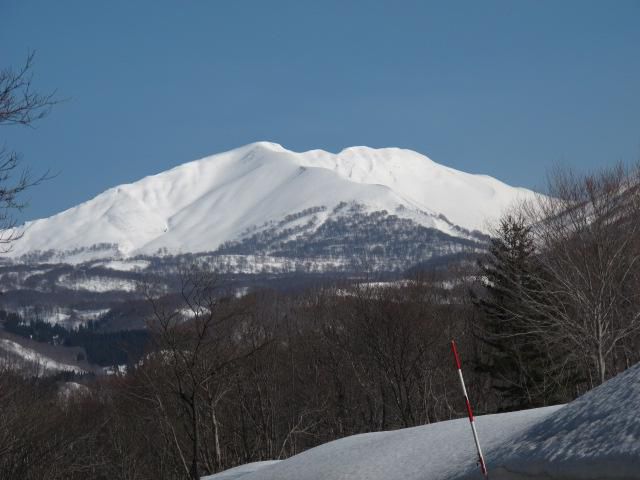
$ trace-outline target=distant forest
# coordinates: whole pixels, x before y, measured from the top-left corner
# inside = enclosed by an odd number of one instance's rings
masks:
[[[134,363],[140,359],[149,340],[149,332],[145,330],[127,330],[112,332],[101,332],[99,322],[90,321],[76,329],[67,329],[58,324],[53,324],[39,320],[29,321],[22,318],[19,314],[0,311],[0,320],[6,331],[39,342],[72,347],[82,347],[86,353],[86,359],[90,363],[101,366],[107,366],[126,365]],[[78,360],[84,360],[85,358],[78,358]]]

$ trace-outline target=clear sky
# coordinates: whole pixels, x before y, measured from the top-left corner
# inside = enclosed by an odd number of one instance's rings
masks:
[[[36,50],[35,84],[42,91],[57,89],[60,97],[69,98],[33,129],[1,127],[0,140],[24,154],[24,163],[36,171],[51,169],[60,175],[29,193],[31,206],[21,216],[22,220],[51,215],[88,199],[114,185],[129,182],[197,158],[259,140],[270,140],[297,151],[320,148],[335,152],[352,145],[407,147],[424,153],[437,162],[466,171],[489,174],[511,184],[539,189],[550,166],[560,163],[585,170],[620,161],[633,162],[640,158],[640,1],[402,1],[297,0],[123,1],[59,1],[2,0],[0,4],[0,67],[21,64],[29,50]]]

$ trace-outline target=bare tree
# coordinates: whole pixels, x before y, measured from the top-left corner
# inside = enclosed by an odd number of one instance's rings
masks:
[[[590,386],[604,382],[608,375],[615,351],[640,331],[640,292],[637,288],[640,274],[640,251],[638,237],[640,230],[640,165],[630,169],[619,166],[591,175],[578,175],[570,171],[556,170],[550,177],[549,194],[521,207],[529,221],[537,251],[538,272],[527,281],[528,287],[517,293],[530,315],[514,315],[514,321],[522,322],[522,335],[534,335],[548,348],[563,346],[568,353],[564,360],[583,367]]]
[[[52,106],[59,102],[55,97],[55,92],[44,95],[34,91],[32,85],[32,72],[34,53],[30,52],[22,67],[18,69],[6,68],[0,72],[0,126],[20,125],[29,127],[49,113]],[[13,212],[22,209],[25,205],[19,198],[20,194],[28,188],[36,185],[48,177],[47,173],[34,177],[28,169],[19,170],[20,154],[10,149],[4,143],[0,148],[0,244],[5,251],[10,248],[9,244],[20,237],[21,233],[15,228],[16,222]]]
[[[417,276],[406,285],[384,286],[356,285],[346,290],[342,298],[337,298],[323,330],[328,343],[342,354],[340,369],[349,371],[349,383],[355,382],[366,420],[360,427],[362,431],[380,430],[407,427],[449,418],[453,414],[446,392],[446,378],[450,373],[450,363],[442,358],[448,358],[447,346],[459,307],[449,304],[448,292],[440,286],[438,280]],[[347,410],[354,408],[348,405]]]
[[[189,267],[181,270],[181,283],[180,300],[178,304],[165,302],[151,295],[147,295],[153,310],[153,318],[149,325],[156,342],[156,351],[146,362],[160,368],[148,377],[156,392],[155,402],[160,410],[166,410],[168,404],[162,402],[165,396],[176,400],[179,413],[168,420],[177,419],[189,440],[187,449],[176,439],[175,444],[189,478],[200,479],[201,465],[206,457],[201,450],[207,442],[202,433],[207,424],[212,424],[214,456],[214,467],[220,468],[221,458],[217,409],[220,402],[230,389],[230,369],[236,362],[253,354],[261,346],[246,341],[246,337],[253,336],[252,327],[249,323],[243,322],[240,314],[228,300],[217,283],[217,277],[205,268]]]

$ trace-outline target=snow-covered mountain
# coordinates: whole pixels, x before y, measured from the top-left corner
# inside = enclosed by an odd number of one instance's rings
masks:
[[[181,165],[165,172],[112,188],[90,200],[49,218],[29,222],[24,227],[24,236],[14,244],[9,256],[16,258],[35,252],[67,252],[69,257],[80,252],[82,258],[127,257],[142,254],[204,252],[277,254],[287,256],[293,244],[298,252],[301,243],[316,243],[312,252],[315,257],[337,251],[330,238],[344,237],[344,228],[361,238],[384,225],[391,243],[395,231],[409,231],[414,225],[430,236],[428,257],[433,254],[433,246],[444,240],[477,241],[481,232],[486,232],[489,223],[513,202],[534,195],[530,190],[511,187],[491,177],[466,173],[443,166],[414,151],[395,148],[350,147],[336,154],[320,150],[292,152],[275,143],[259,142]],[[368,243],[364,249],[385,248],[385,239],[379,238]],[[344,219],[360,216],[355,224]]]

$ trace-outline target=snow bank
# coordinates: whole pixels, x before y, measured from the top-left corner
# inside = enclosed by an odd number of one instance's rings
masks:
[[[265,467],[279,463],[279,460],[269,461],[255,462],[243,465],[233,468],[212,476],[202,477],[202,480],[233,480],[245,476],[250,473],[253,473]]]
[[[640,417],[637,412],[640,405],[640,363],[567,405],[477,417],[477,426],[492,480],[640,480]],[[280,462],[252,464],[208,477],[209,480],[229,479],[258,480],[479,480],[481,475],[476,465],[476,456],[467,418],[401,430],[356,435],[325,444]]]
[[[518,438],[518,442],[507,446],[503,450],[500,463],[494,467],[493,479],[580,479],[591,480],[640,479],[640,417],[637,412],[640,405],[640,363],[572,402],[535,425]]]
[[[393,431],[370,433],[348,437],[322,445],[278,463],[269,465],[260,465],[257,471],[241,475],[242,480],[445,480],[463,477],[466,473],[481,477],[476,466],[476,453],[467,419],[458,419],[412,428]],[[497,445],[525,430],[556,411],[558,406],[505,414],[481,416],[477,420],[477,426],[484,448]],[[224,477],[226,471],[208,478],[215,480],[241,477]],[[490,467],[492,459],[487,459]]]

